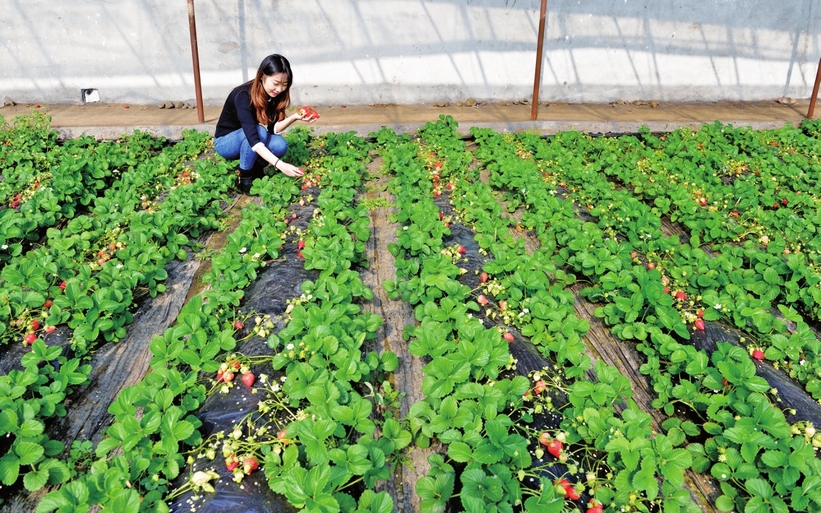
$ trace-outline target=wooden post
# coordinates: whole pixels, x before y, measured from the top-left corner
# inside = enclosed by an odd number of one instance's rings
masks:
[[[190,37],[191,41],[195,87],[196,101],[198,116],[198,121],[200,124],[204,123],[204,112],[201,88],[200,74],[197,41],[194,7],[193,0],[187,0]]]
[[[541,69],[543,49],[544,38],[547,8],[547,0],[541,0],[540,16],[538,34],[538,39],[536,57],[536,63],[531,114],[531,120],[537,120],[541,73]]]
[[[811,97],[808,111],[807,115],[807,119],[811,119],[813,115],[815,106],[817,99],[819,88],[819,83],[821,83],[821,60],[820,58],[816,76],[816,77]]]

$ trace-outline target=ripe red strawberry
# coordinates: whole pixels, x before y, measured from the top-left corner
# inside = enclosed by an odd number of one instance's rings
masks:
[[[764,358],[764,352],[760,349],[754,349],[752,353],[752,357],[758,361],[762,361]]]
[[[704,311],[705,310],[701,309],[696,312],[697,317],[701,319],[704,315]]]
[[[458,251],[461,255],[462,254],[466,253],[466,248],[464,246],[460,245],[458,247]]]
[[[245,474],[249,474],[258,468],[259,466],[258,460],[254,456],[250,456],[243,459],[243,470]]]
[[[696,329],[701,331],[705,330],[705,324],[703,320],[699,318],[695,320],[694,324]]]
[[[663,290],[664,294],[669,294],[670,292],[670,291],[669,287],[665,286]]]
[[[677,291],[675,294],[675,299],[682,301],[685,301],[686,299],[686,294],[682,291]]]
[[[27,333],[23,338],[24,345],[32,345],[38,337],[33,333]]]
[[[240,330],[243,328],[243,324],[241,321],[237,320],[234,324],[235,329]]]
[[[507,305],[507,301],[506,300],[502,300],[499,302],[499,306],[501,310],[506,310]]]
[[[247,372],[242,375],[241,379],[245,386],[250,387],[248,388],[252,387],[255,381],[255,375],[251,372]]]
[[[480,295],[477,297],[477,301],[480,305],[484,306],[488,304],[488,300],[486,296],[484,295]]]
[[[560,479],[554,483],[553,482],[554,486],[561,486],[564,497],[572,501],[576,501],[580,499],[581,495],[573,486],[567,479]]]
[[[504,340],[510,343],[511,343],[514,341],[514,337],[512,333],[508,332],[506,332],[503,336]]]
[[[439,212],[439,219],[442,220],[444,219],[444,215],[440,210]]]
[[[698,200],[699,205],[704,206],[708,205],[706,204],[708,203],[706,198],[702,197]]]
[[[298,217],[299,216],[295,213],[294,212],[291,216],[292,221],[293,220],[296,220]]]
[[[54,332],[56,330],[56,326],[50,325],[51,326],[46,326],[44,329],[45,332],[49,334]]]
[[[602,513],[603,509],[603,504],[595,499],[591,499],[588,504],[588,508],[586,512],[587,513]]]
[[[438,191],[434,191],[433,194],[434,197],[438,197],[440,196],[440,192]]]
[[[31,324],[32,330],[36,331],[37,330],[40,328],[40,321],[35,319],[31,321]]]
[[[782,204],[785,206],[789,205],[788,204],[788,200],[787,198],[783,198],[782,200]]]
[[[489,277],[488,273],[484,272],[483,272],[481,273],[480,274],[480,282],[483,283],[487,282],[489,278]]]
[[[726,378],[724,377],[723,376],[722,381],[723,386],[727,387],[731,386],[730,385]]]
[[[648,262],[646,265],[646,269],[651,270],[655,269],[656,266],[655,263],[651,262]]]
[[[59,286],[59,288],[63,291],[65,291],[67,284],[67,282],[66,281],[62,281]]]
[[[222,381],[226,383],[228,383],[232,382],[235,376],[234,372],[231,371],[227,371],[223,373],[222,377]]]
[[[550,454],[557,458],[559,457],[563,448],[562,442],[558,440],[553,440],[547,445],[547,449]]]
[[[50,299],[49,299],[44,302],[43,307],[45,309],[49,309],[53,305],[53,301]]]
[[[301,251],[305,246],[305,241],[303,240],[299,240],[297,245],[297,249]]]
[[[633,251],[630,255],[632,259],[636,259],[638,256],[637,252]]]
[[[543,380],[539,380],[535,383],[534,388],[534,392],[537,394],[541,394],[546,388],[546,384]]]
[[[226,459],[225,465],[227,470],[230,472],[233,472],[239,464],[239,460],[235,454],[230,454]]]
[[[19,202],[18,200],[14,200],[11,202],[11,206],[14,208],[17,208],[19,206]]]

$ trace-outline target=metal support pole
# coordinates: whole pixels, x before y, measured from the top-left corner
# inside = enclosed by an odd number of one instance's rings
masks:
[[[531,113],[531,120],[536,120],[538,112],[539,91],[540,87],[541,71],[544,38],[547,9],[547,0],[541,0],[540,17],[539,22],[538,39],[536,57],[536,63],[534,83]]]
[[[191,43],[196,99],[198,118],[198,123],[204,123],[204,113],[201,87],[197,40],[194,7],[193,0],[187,0],[189,25]]]
[[[815,106],[817,99],[819,89],[819,85],[821,82],[821,60],[820,58],[816,76],[816,77],[811,97],[808,111],[807,115],[807,119],[811,119],[813,115]]]

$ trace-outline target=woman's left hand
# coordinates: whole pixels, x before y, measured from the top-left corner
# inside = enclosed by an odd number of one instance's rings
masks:
[[[300,108],[296,111],[296,115],[298,119],[303,121],[312,122],[316,121],[320,117],[319,113],[314,110],[309,106],[305,106]]]

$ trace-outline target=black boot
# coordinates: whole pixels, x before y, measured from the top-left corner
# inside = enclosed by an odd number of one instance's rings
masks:
[[[263,178],[265,175],[264,169],[269,164],[261,158],[258,158],[254,164],[250,172],[252,177],[256,179],[257,178]]]
[[[250,177],[239,177],[238,182],[238,186],[242,193],[246,195],[250,195],[250,191],[254,180],[254,178]]]
[[[253,173],[253,170],[246,170],[240,169],[239,172],[238,183],[238,187],[242,193],[246,195],[250,195],[250,190],[255,179],[256,178]]]

